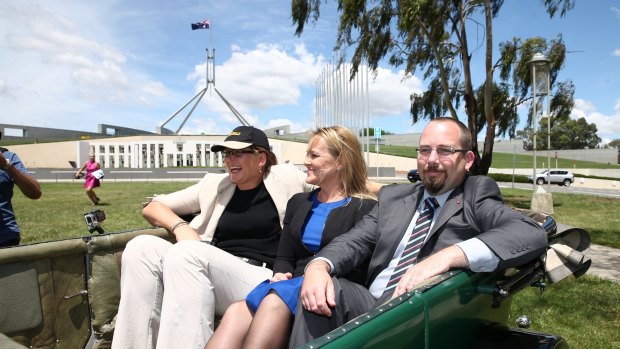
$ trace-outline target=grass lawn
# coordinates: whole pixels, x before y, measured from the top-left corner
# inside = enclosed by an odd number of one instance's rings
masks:
[[[549,285],[542,294],[538,289],[530,288],[522,291],[515,296],[513,300],[509,324],[515,327],[515,321],[518,316],[524,314],[528,315],[532,321],[531,330],[549,333],[558,334],[565,338],[572,349],[597,349],[620,348],[620,284],[594,276],[586,275],[578,279],[568,278],[554,285]]]
[[[17,221],[22,231],[22,244],[59,239],[78,237],[89,234],[83,217],[84,213],[97,209],[103,210],[107,216],[102,226],[106,232],[117,232],[150,226],[141,216],[142,203],[151,195],[169,193],[187,187],[195,182],[160,182],[156,183],[136,182],[108,183],[104,181],[101,187],[94,190],[101,199],[100,206],[92,206],[81,183],[41,183],[43,195],[39,200],[30,200],[24,197],[17,187],[13,200]]]
[[[553,201],[555,213],[553,216],[558,222],[565,224],[582,228],[589,232],[593,243],[620,249],[620,209],[620,199],[577,194],[559,193],[553,193]],[[531,195],[531,191],[507,188],[501,190],[506,202],[511,206],[525,209],[530,207]]]
[[[148,196],[172,192],[188,186],[194,182],[128,182],[104,183],[96,191],[102,202],[101,206],[92,207],[80,183],[42,183],[43,197],[35,201],[26,199],[17,188],[13,201],[18,222],[22,230],[22,243],[26,244],[36,242],[77,237],[89,234],[82,215],[93,209],[103,209],[108,217],[102,226],[108,233],[147,227],[147,223],[141,216],[141,204]],[[536,289],[527,289],[514,296],[510,325],[514,326],[514,321],[519,315],[526,314],[533,319],[532,330],[563,335],[573,348],[612,348],[620,346],[620,285],[594,276],[585,276],[579,279],[569,279],[548,287],[542,294]],[[591,233],[594,243],[620,248],[619,230],[620,226],[620,200],[581,195],[554,193],[553,198],[556,212],[554,216],[559,222],[584,228]],[[507,202],[514,207],[529,208],[531,191],[504,188],[503,193]]]

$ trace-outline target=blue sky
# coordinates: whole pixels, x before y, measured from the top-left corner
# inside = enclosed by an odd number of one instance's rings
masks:
[[[96,132],[98,122],[152,131],[191,98],[204,84],[206,46],[216,49],[215,64],[216,87],[253,125],[263,128],[290,124],[293,131],[303,131],[313,127],[315,82],[325,63],[330,60],[335,39],[338,15],[333,4],[323,5],[321,18],[315,26],[308,27],[301,37],[295,37],[290,17],[290,2],[281,0],[189,1],[136,0],[87,2],[74,0],[36,1],[26,0],[0,0],[0,122]],[[494,24],[495,47],[514,36],[526,37],[537,35],[551,39],[561,33],[570,52],[558,80],[571,79],[576,85],[574,117],[583,117],[598,126],[600,137],[607,141],[620,137],[620,0],[577,1],[576,8],[563,18],[549,19],[538,0],[507,0]],[[420,76],[411,76],[404,80],[401,69],[383,65],[371,86],[371,126],[398,133],[419,131],[423,125],[412,125],[408,110],[410,93],[423,91],[425,85]],[[225,134],[239,123],[214,93],[206,97],[183,128],[183,133]],[[482,48],[473,52],[474,73],[481,77],[483,53]],[[213,29],[191,31],[190,23],[211,19]],[[473,48],[483,39],[483,31],[469,33]],[[179,116],[167,126],[173,130],[181,123]]]

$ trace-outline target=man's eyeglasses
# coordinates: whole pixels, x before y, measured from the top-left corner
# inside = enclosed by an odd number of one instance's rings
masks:
[[[434,149],[440,158],[444,158],[451,157],[455,153],[460,152],[465,153],[469,150],[463,149],[456,149],[452,147],[448,146],[440,146],[436,148],[433,148],[429,146],[423,146],[416,148],[419,157],[429,157]]]
[[[242,156],[244,154],[254,154],[257,152],[253,149],[249,148],[244,148],[246,149],[227,149],[222,151],[223,156],[226,158],[232,158],[230,157],[238,158]]]

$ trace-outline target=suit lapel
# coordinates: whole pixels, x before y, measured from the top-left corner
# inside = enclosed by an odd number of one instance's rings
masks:
[[[398,236],[398,241],[400,241],[406,232],[406,230],[414,215],[422,197],[423,197],[423,186],[420,186],[414,190],[411,195],[408,195],[403,198],[403,205],[394,205],[397,206],[393,208],[393,215],[401,222],[402,228],[399,232],[399,234],[393,234]]]

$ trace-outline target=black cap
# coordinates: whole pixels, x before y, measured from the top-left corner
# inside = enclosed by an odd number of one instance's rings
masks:
[[[215,145],[211,147],[211,152],[218,152],[227,149],[242,149],[253,145],[259,147],[263,148],[266,150],[270,150],[269,142],[266,135],[263,131],[252,126],[238,126],[227,136],[222,144]]]

